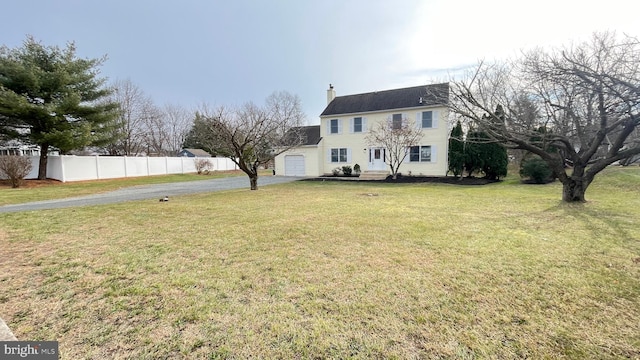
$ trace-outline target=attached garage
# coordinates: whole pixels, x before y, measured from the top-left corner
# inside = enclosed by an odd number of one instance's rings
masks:
[[[285,176],[305,176],[305,163],[304,156],[300,155],[286,155],[284,161],[285,159]]]
[[[302,143],[283,152],[275,157],[274,166],[275,174],[281,176],[291,176],[312,177],[320,175],[319,150],[319,144],[322,139],[320,136],[320,125],[314,125],[312,126],[305,126],[291,129],[296,137],[302,135],[303,139]]]

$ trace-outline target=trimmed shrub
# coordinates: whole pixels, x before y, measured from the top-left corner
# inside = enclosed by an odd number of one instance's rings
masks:
[[[352,170],[351,166],[347,165],[348,166],[342,166],[342,171],[345,176],[351,176],[352,172]]]
[[[528,159],[523,161],[519,172],[521,177],[530,179],[536,183],[539,184],[547,183],[553,180],[553,171],[545,161],[539,157],[532,157]]]
[[[6,156],[0,156],[0,177],[4,178],[9,180],[12,188],[18,188],[23,184],[24,178],[28,175],[32,168],[32,163],[30,158],[25,156],[10,155]]]
[[[203,158],[195,158],[194,163],[196,168],[197,174],[204,174],[202,173],[208,174],[211,169],[213,169],[213,164],[209,159]]]

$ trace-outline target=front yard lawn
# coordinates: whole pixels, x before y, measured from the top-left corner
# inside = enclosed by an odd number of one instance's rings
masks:
[[[257,191],[241,190],[172,198],[167,204],[152,200],[113,205],[0,215],[0,314],[20,340],[59,340],[62,359],[254,358],[586,358],[640,358],[640,168],[615,168],[598,177],[587,193],[588,203],[579,205],[560,203],[561,184],[527,185],[510,182],[468,187],[440,184],[365,184],[354,182],[302,182],[264,187]]]

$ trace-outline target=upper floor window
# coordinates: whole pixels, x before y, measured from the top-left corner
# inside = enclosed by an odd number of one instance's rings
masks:
[[[330,120],[330,133],[333,134],[339,134],[340,132],[340,124],[339,119],[334,119]]]
[[[367,132],[367,119],[364,117],[354,117],[349,119],[349,132],[352,133],[362,133]]]
[[[392,129],[401,129],[402,127],[402,114],[393,114],[392,117]]]
[[[421,111],[417,113],[416,120],[417,127],[420,129],[433,129],[438,128],[438,123],[439,111],[437,110],[429,111]]]
[[[421,127],[424,128],[433,128],[433,112],[431,111],[423,111],[421,117]]]
[[[353,132],[362,132],[363,130],[363,128],[362,117],[355,117],[353,120]]]

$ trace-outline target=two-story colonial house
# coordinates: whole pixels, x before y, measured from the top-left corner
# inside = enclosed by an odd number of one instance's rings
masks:
[[[377,144],[373,144],[367,141],[367,134],[381,122],[396,123],[409,120],[412,126],[419,128],[423,135],[419,143],[407,149],[407,156],[401,165],[399,171],[404,174],[432,176],[445,176],[447,171],[448,126],[447,119],[448,84],[444,83],[343,96],[338,96],[331,85],[327,92],[327,106],[320,116],[319,139],[313,144],[307,144],[292,149],[278,156],[275,161],[276,175],[319,176],[332,173],[333,169],[348,165],[352,167],[358,164],[364,174],[370,171],[381,172],[390,171],[387,162],[387,149]]]

